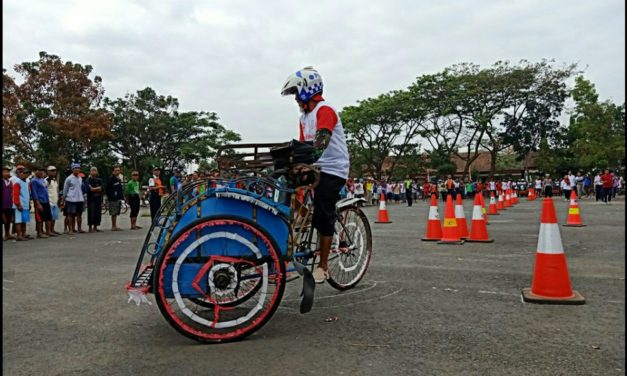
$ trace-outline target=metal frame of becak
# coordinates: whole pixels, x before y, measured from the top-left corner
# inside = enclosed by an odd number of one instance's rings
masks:
[[[161,312],[169,323],[182,334],[202,342],[221,342],[239,339],[253,333],[269,320],[280,303],[286,283],[286,273],[299,273],[303,281],[301,313],[309,311],[313,304],[315,286],[311,273],[318,257],[316,232],[311,225],[313,194],[312,184],[291,188],[287,182],[294,170],[279,176],[272,169],[272,160],[267,150],[278,144],[227,145],[218,151],[219,177],[194,181],[183,185],[180,190],[165,199],[153,221],[142,246],[137,264],[127,288],[130,301],[151,303],[146,297],[148,293],[154,294]],[[360,199],[338,201],[335,236],[329,261],[331,278],[327,282],[336,289],[343,290],[354,287],[365,274],[371,257],[372,243],[370,228],[367,218],[359,208]],[[318,173],[315,166],[304,166],[317,177]]]

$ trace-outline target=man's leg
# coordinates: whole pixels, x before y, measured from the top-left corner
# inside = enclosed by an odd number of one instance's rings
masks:
[[[326,271],[328,270],[328,257],[330,252],[330,248],[332,243],[333,236],[320,236],[320,258],[319,267]]]
[[[112,215],[111,218],[112,226],[112,230],[116,230],[117,228],[117,217],[116,215]]]

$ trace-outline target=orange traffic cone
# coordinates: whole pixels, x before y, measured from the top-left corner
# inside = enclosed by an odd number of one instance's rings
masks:
[[[585,304],[585,298],[576,291],[572,290],[558,225],[553,200],[547,197],[543,202],[542,215],[532,283],[531,288],[522,288],[523,301],[537,303],[570,304]]]
[[[587,226],[582,223],[579,207],[577,202],[577,198],[575,190],[572,190],[571,193],[570,202],[567,219],[567,223],[562,226],[577,227],[582,227]]]
[[[479,196],[475,196],[471,225],[471,229],[470,236],[467,241],[470,242],[493,242],[494,240],[489,238],[485,221],[482,208],[481,199]]]
[[[514,190],[513,192],[514,198],[514,204],[518,204],[519,203],[519,199],[517,191]]]
[[[515,190],[511,190],[510,197],[511,195],[511,201],[512,205],[518,204],[517,203],[517,199],[516,192]]]
[[[487,214],[487,211],[485,207],[485,203],[483,195],[480,195],[480,201],[482,212],[483,217],[486,225],[489,225]]]
[[[455,212],[453,204],[452,195],[448,194],[447,198],[445,210],[445,214],[442,232],[442,238],[437,244],[463,244],[464,240],[461,240],[460,233],[455,215]]]
[[[505,191],[505,195],[504,204],[507,209],[507,207],[511,207],[513,206],[511,201],[511,197],[510,190],[508,189],[506,190]]]
[[[487,214],[490,215],[499,215],[494,194],[494,192],[491,192],[489,206]]]
[[[439,216],[438,209],[436,194],[432,194],[427,225],[426,234],[421,240],[426,241],[439,241],[442,237],[442,228]]]
[[[469,235],[468,230],[467,222],[465,216],[461,195],[459,192],[456,197],[455,216],[460,234],[460,238],[463,239],[468,238]]]
[[[378,215],[378,220],[374,222],[377,223],[391,223],[393,222],[389,220],[388,210],[387,212],[385,197],[385,193],[381,193],[380,203]]]
[[[499,193],[499,195],[497,203],[497,209],[500,210],[506,210],[504,203],[504,197],[502,189]]]
[[[533,201],[533,190],[531,189],[528,190],[527,201]]]

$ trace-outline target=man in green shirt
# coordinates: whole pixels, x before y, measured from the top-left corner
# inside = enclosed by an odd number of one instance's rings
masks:
[[[133,170],[131,174],[131,178],[126,185],[125,190],[125,194],[130,207],[130,212],[131,230],[135,230],[143,228],[136,224],[138,215],[140,208],[140,194],[139,171]]]
[[[182,180],[181,171],[178,167],[174,169],[174,174],[170,179],[170,185],[171,193],[173,194],[177,192],[180,188],[182,184]]]

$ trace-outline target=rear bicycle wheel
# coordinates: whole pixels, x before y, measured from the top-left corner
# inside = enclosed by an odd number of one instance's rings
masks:
[[[355,287],[365,274],[369,265],[372,254],[372,236],[370,226],[367,217],[359,208],[353,207],[347,207],[340,210],[335,226],[335,232],[332,243],[328,261],[328,267],[329,277],[327,280],[331,286],[339,290],[346,290]]]
[[[255,223],[247,219],[233,216],[221,216],[197,220],[184,228],[173,238],[160,256],[155,268],[155,292],[157,304],[166,321],[182,334],[197,341],[210,343],[232,341],[246,337],[262,327],[272,316],[280,303],[285,287],[285,268],[282,256],[273,238]]]

